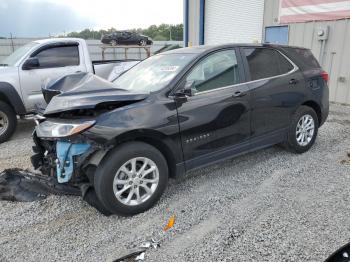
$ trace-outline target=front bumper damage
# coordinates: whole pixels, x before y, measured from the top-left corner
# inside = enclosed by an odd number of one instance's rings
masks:
[[[110,215],[111,213],[105,209],[98,199],[93,188],[94,174],[98,164],[109,150],[109,148],[90,140],[82,135],[78,135],[73,138],[67,139],[47,139],[39,138],[34,130],[33,137],[35,145],[33,148],[35,154],[31,157],[31,161],[34,168],[39,171],[44,175],[55,179],[59,184],[63,184],[73,188],[79,189],[84,200],[94,207],[104,215]]]
[[[57,156],[56,161],[56,167],[57,181],[60,183],[67,183],[72,177],[74,170],[74,159],[82,155],[87,152],[91,145],[87,143],[73,143],[62,141],[56,141],[56,152]]]

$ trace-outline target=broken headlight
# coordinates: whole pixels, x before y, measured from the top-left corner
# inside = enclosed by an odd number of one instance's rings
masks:
[[[74,121],[67,123],[68,122],[54,121],[49,120],[42,122],[36,126],[36,133],[38,137],[51,138],[58,138],[72,136],[72,135],[80,133],[88,129],[94,125],[95,121],[91,120],[87,121]]]

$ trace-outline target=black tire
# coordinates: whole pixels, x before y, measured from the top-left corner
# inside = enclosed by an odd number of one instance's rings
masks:
[[[154,206],[158,200],[159,200],[167,186],[168,182],[168,168],[166,160],[159,150],[148,144],[141,142],[129,142],[121,145],[109,152],[99,165],[94,176],[94,185],[97,196],[101,202],[111,213],[123,216],[129,216],[144,212]],[[157,186],[151,197],[144,202],[133,206],[127,205],[118,200],[113,191],[113,181],[117,172],[122,165],[131,159],[137,157],[145,157],[153,161],[159,169],[159,181]]]
[[[114,39],[112,40],[111,40],[110,44],[113,46],[117,46],[118,45],[118,41]]]
[[[139,43],[140,46],[146,46],[147,44],[147,39],[141,39]]]
[[[7,124],[1,124],[0,125],[0,143],[6,142],[13,134],[15,131],[17,124],[17,120],[16,115],[12,107],[6,103],[1,101],[0,102],[0,118],[1,123],[2,123],[1,119],[6,119]],[[2,113],[4,117],[2,117]]]
[[[305,152],[309,150],[312,146],[314,143],[318,133],[318,129],[319,125],[318,118],[316,113],[311,107],[305,106],[300,106],[294,114],[291,121],[290,127],[289,127],[287,139],[284,145],[289,151],[300,154]],[[302,117],[307,115],[311,116],[314,122],[314,130],[313,135],[310,141],[305,145],[300,145],[297,140],[296,130],[297,128],[298,123]]]

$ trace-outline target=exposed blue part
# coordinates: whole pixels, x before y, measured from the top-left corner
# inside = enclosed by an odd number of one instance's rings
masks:
[[[82,143],[73,144],[68,142],[57,141],[56,146],[56,150],[58,161],[59,159],[57,166],[57,179],[59,183],[64,183],[68,182],[71,178],[73,173],[74,165],[73,160],[73,156],[80,155],[86,152],[91,146],[90,144]]]
[[[184,47],[188,47],[189,35],[189,4],[189,0],[184,0],[184,31],[183,29],[184,38],[183,36],[184,42]]]
[[[200,0],[200,7],[199,24],[199,45],[204,45],[204,28],[205,10],[205,0]]]

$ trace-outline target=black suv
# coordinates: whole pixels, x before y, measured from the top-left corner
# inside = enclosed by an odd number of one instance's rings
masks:
[[[64,77],[45,89],[44,94],[48,104],[43,115],[38,119],[34,137],[36,154],[31,158],[35,168],[40,168],[44,174],[55,176],[60,183],[69,183],[76,186],[84,184],[95,190],[99,203],[109,212],[124,215],[130,215],[142,212],[152,207],[162,195],[170,178],[178,177],[190,170],[261,148],[279,144],[296,153],[303,153],[313,145],[319,128],[326,120],[329,108],[327,82],[329,78],[308,49],[287,46],[265,45],[233,45],[203,46],[172,50],[146,59],[123,74],[112,83],[90,74],[77,74]]]

